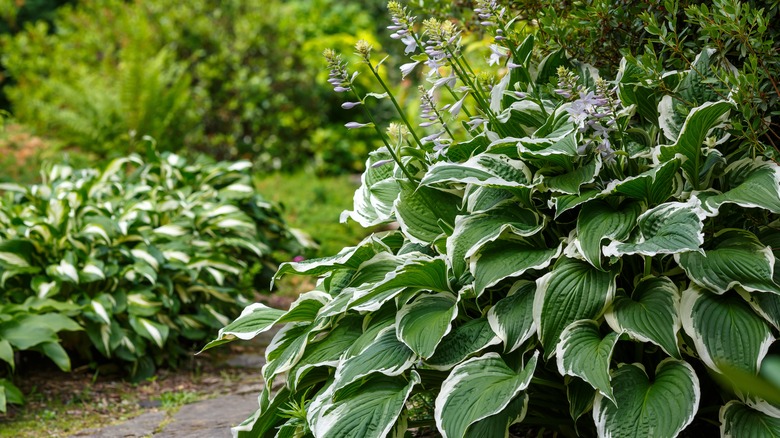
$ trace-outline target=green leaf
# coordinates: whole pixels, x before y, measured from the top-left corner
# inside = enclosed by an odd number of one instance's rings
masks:
[[[660,254],[672,254],[690,251],[698,251],[704,240],[703,228],[704,212],[701,208],[701,202],[696,197],[685,203],[671,202],[660,205],[643,213],[638,219],[638,233],[628,242],[624,243],[614,240],[602,250],[605,256],[619,257],[625,255],[638,254],[648,256],[654,256]]]
[[[630,297],[619,293],[614,299],[611,306],[605,315],[606,321],[615,332],[628,334],[631,339],[640,342],[650,342],[660,347],[668,354],[676,358],[681,358],[677,341],[677,333],[681,326],[681,322],[678,310],[680,305],[680,294],[674,283],[668,277],[648,277],[643,279],[636,286]]]
[[[686,158],[682,164],[682,169],[688,180],[694,188],[698,188],[700,175],[704,161],[704,157],[702,145],[708,132],[720,122],[721,118],[733,107],[732,103],[725,101],[718,102],[707,102],[691,110],[684,123],[675,143],[668,146],[660,146],[658,154],[660,161],[664,162],[674,159],[676,155],[680,154]]]
[[[0,323],[0,339],[6,340],[14,347],[19,350],[25,350],[40,344],[48,342],[58,342],[56,332],[44,324],[38,324],[35,320],[35,314],[29,317],[2,323]]]
[[[489,346],[500,343],[501,341],[492,330],[488,321],[485,317],[477,319],[473,319],[456,328],[446,336],[438,346],[433,356],[425,361],[426,365],[438,370],[446,370],[461,362],[469,356],[481,351]]]
[[[540,220],[539,216],[530,210],[520,208],[514,203],[503,203],[482,213],[457,216],[455,220],[454,232],[447,239],[447,254],[452,266],[454,277],[459,278],[467,268],[469,259],[487,243],[494,241],[504,234],[510,234],[520,236],[529,236],[538,232],[544,225],[544,221]]]
[[[402,377],[374,376],[343,389],[334,398],[332,388],[326,391],[311,402],[308,419],[314,435],[319,438],[384,438],[390,431],[401,413],[412,390],[420,381],[419,375],[413,371],[408,380]]]
[[[574,421],[576,426],[577,420],[585,413],[592,409],[595,396],[597,392],[590,384],[578,378],[572,377],[566,377],[566,388],[567,398],[569,402],[569,414]]]
[[[719,414],[721,436],[725,438],[754,437],[760,437],[773,438],[780,437],[780,419],[776,418],[755,410],[736,400],[733,400],[721,407]]]
[[[154,342],[159,348],[163,348],[169,333],[169,326],[161,324],[142,317],[131,316],[129,319],[130,324],[135,331],[137,333],[141,336]]]
[[[333,390],[337,390],[361,378],[374,373],[379,373],[389,376],[397,376],[411,367],[417,359],[415,353],[405,344],[397,339],[395,331],[391,326],[383,330],[372,344],[357,355],[349,358],[339,365],[334,378]]]
[[[505,241],[496,241],[486,246],[472,258],[470,269],[475,278],[474,287],[478,296],[487,288],[495,285],[507,278],[518,277],[529,270],[546,268],[555,259],[561,255],[562,246],[550,249],[537,247],[517,242]]]
[[[708,211],[708,215],[715,216],[723,204],[732,203],[744,208],[758,208],[768,210],[775,214],[780,213],[780,166],[771,162],[765,162],[762,157],[754,159],[746,158],[730,164],[725,171],[725,186],[729,189],[724,192],[710,196],[707,192],[701,194],[704,209]]]
[[[780,287],[773,281],[775,258],[770,247],[763,245],[754,234],[746,230],[730,229],[724,229],[715,234],[714,238],[709,243],[713,249],[704,250],[704,254],[697,252],[689,252],[675,255],[675,259],[685,271],[689,278],[701,287],[718,294],[724,293],[738,285],[748,291],[770,292],[780,294]]]
[[[276,376],[289,370],[294,366],[303,355],[309,339],[311,331],[316,327],[315,324],[307,323],[289,323],[281,328],[273,338],[271,342],[266,349],[266,363],[262,369],[262,374],[265,381],[274,381]]]
[[[46,342],[35,347],[40,350],[43,354],[48,357],[64,372],[69,372],[71,368],[70,358],[64,348],[57,342]]]
[[[719,364],[724,363],[755,374],[774,339],[768,325],[762,318],[755,314],[747,303],[736,294],[717,295],[693,285],[682,293],[681,308],[682,325],[685,331],[692,340],[702,361],[711,369],[720,372]]]
[[[539,333],[539,338],[549,359],[554,353],[562,332],[572,322],[583,319],[597,319],[612,300],[616,287],[615,280],[619,272],[619,265],[611,271],[605,272],[596,269],[586,262],[574,259],[562,258],[551,271],[536,281],[537,289],[534,302],[533,317]]]
[[[436,240],[444,232],[439,225],[440,220],[447,224],[452,228],[455,218],[460,212],[461,199],[453,194],[422,186],[419,187],[411,183],[403,183],[401,194],[394,204],[397,219],[401,229],[408,238],[413,242],[426,245]]]
[[[8,340],[4,339],[0,339],[0,360],[2,360],[9,364],[13,373],[15,370],[15,364],[13,348],[12,347]]]
[[[602,164],[600,155],[598,155],[586,164],[576,167],[574,171],[553,176],[544,176],[540,183],[546,188],[553,191],[571,195],[579,195],[581,186],[592,183],[601,170]]]
[[[291,384],[294,388],[298,384],[305,373],[309,370],[317,367],[326,366],[335,368],[339,363],[342,356],[357,340],[361,334],[361,330],[362,318],[350,317],[340,319],[335,326],[326,336],[318,340],[316,336],[312,341],[308,342],[304,353],[299,360],[290,371]]]
[[[328,273],[337,269],[356,269],[362,264],[381,252],[388,252],[391,250],[376,237],[372,235],[365,239],[355,247],[348,247],[341,250],[337,255],[322,258],[312,259],[300,262],[289,262],[281,264],[275,276],[275,280],[286,274],[292,272],[303,275],[318,276]]]
[[[577,222],[577,232],[579,247],[585,259],[598,269],[602,269],[601,257],[602,253],[602,243],[604,239],[608,239],[621,241],[626,239],[635,225],[641,208],[639,204],[633,202],[623,205],[621,209],[616,209],[606,202],[598,200],[584,205],[580,211]]]
[[[529,385],[537,364],[538,351],[529,362],[518,372],[508,367],[498,353],[488,353],[483,356],[470,359],[455,367],[442,384],[441,389],[435,401],[434,417],[438,428],[444,438],[463,438],[469,426],[478,421],[501,412]]]
[[[605,336],[601,335],[598,322],[591,320],[578,320],[567,326],[560,335],[560,343],[556,346],[557,365],[560,374],[580,377],[591,385],[610,400],[615,401],[610,384],[610,378],[609,371],[613,350],[620,336],[619,333],[611,332]]]
[[[501,299],[488,311],[487,318],[491,328],[504,344],[504,352],[508,353],[517,349],[537,331],[533,319],[533,305],[536,286],[534,282],[521,280],[515,283],[509,291],[507,297]]]
[[[612,382],[616,403],[606,400],[603,395],[597,394],[594,403],[593,416],[599,436],[634,437],[638,438],[655,437],[675,437],[694,419],[700,400],[700,388],[698,379],[692,367],[684,361],[668,358],[658,365],[655,371],[655,379],[651,384],[643,367],[638,364],[623,364],[613,373]]]
[[[532,178],[531,172],[522,161],[513,159],[504,155],[490,154],[483,154],[475,156],[463,163],[438,162],[431,166],[421,181],[420,185],[431,185],[441,183],[465,183],[496,187],[530,187]]]
[[[599,196],[602,192],[595,189],[584,190],[578,195],[561,195],[551,197],[555,207],[555,217],[556,219],[562,214],[580,205],[588,202]]]
[[[451,329],[451,323],[457,315],[457,300],[451,293],[436,293],[434,294],[424,294],[417,297],[414,301],[404,304],[399,310],[396,317],[396,336],[402,341],[417,355],[425,359],[429,358],[444,337]]]
[[[24,399],[22,393],[13,383],[6,379],[0,379],[0,413],[5,413],[7,408],[7,403],[18,404],[24,404]]]
[[[7,268],[25,268],[30,266],[29,256],[35,254],[35,248],[32,243],[26,240],[18,239],[13,239],[0,242],[0,265]]]

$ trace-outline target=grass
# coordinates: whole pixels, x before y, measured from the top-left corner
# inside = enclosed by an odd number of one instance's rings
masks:
[[[353,221],[346,224],[339,223],[339,217],[342,211],[352,208],[353,195],[359,184],[357,177],[348,175],[321,177],[302,172],[291,174],[257,175],[255,183],[260,193],[265,197],[283,206],[285,218],[291,226],[305,231],[317,241],[320,247],[314,256],[319,257],[334,255],[347,246],[353,246],[373,231],[365,229]]]

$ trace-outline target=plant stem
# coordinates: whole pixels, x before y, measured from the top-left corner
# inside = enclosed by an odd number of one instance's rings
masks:
[[[374,76],[378,81],[391,100],[393,104],[400,116],[402,120],[409,130],[412,136],[420,149],[424,149],[422,143],[415,131],[406,117],[405,113],[400,106],[394,96],[380,76],[378,72],[370,62],[366,61],[369,68]]]

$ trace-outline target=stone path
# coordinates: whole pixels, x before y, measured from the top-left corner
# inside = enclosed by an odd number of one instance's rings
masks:
[[[71,436],[73,438],[139,438],[143,437],[166,438],[232,438],[230,428],[239,424],[252,415],[258,408],[258,396],[262,389],[262,384],[242,386],[232,393],[182,406],[176,413],[170,416],[163,410],[157,410],[145,413],[122,423],[98,429],[87,429]],[[264,363],[264,357],[255,351],[230,358],[225,362],[225,366],[257,369],[258,375]],[[274,332],[262,334],[251,341],[265,348],[273,337]]]

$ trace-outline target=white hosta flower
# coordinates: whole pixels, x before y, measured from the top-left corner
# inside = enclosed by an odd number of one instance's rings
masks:
[[[417,62],[408,63],[401,65],[400,68],[402,74],[402,78],[404,78],[411,73],[418,64],[420,64],[420,61],[415,61]]]

